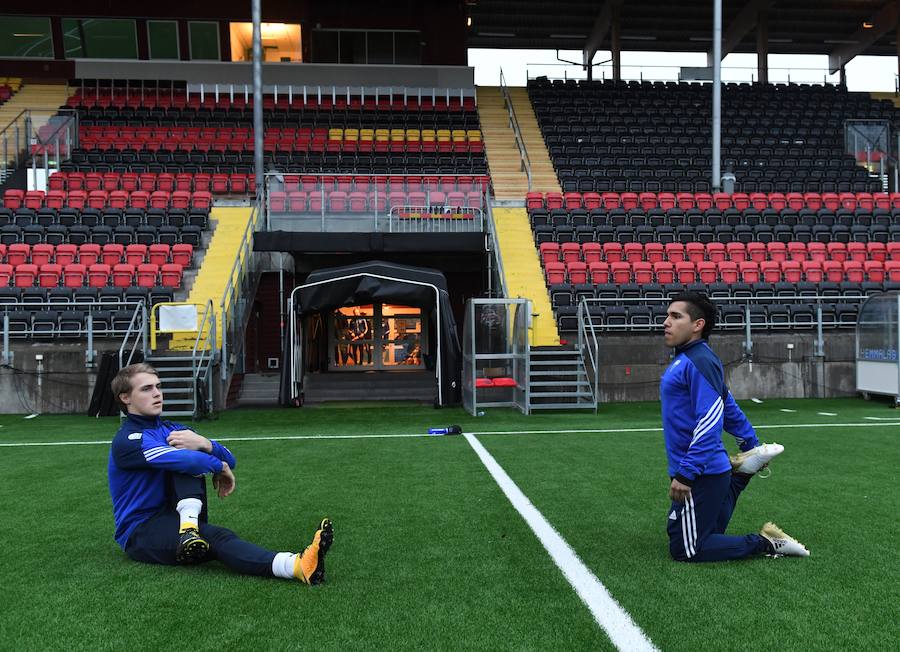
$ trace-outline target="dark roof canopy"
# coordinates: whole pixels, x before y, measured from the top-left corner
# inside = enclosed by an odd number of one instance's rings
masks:
[[[864,47],[864,54],[896,55],[897,0],[723,0],[723,33],[752,8],[762,7],[767,11],[769,54],[831,54],[871,39],[877,33],[881,33],[872,44]],[[551,2],[544,0],[467,0],[467,11],[473,17],[467,46],[481,48],[520,48],[582,50],[604,8],[615,0],[563,0]],[[620,5],[621,46],[622,50],[665,51],[704,51],[710,47],[713,17],[713,0],[624,0]],[[756,30],[752,28],[743,32],[732,52],[756,52]],[[609,34],[598,49],[610,50]],[[863,22],[873,22],[872,29],[864,29]]]

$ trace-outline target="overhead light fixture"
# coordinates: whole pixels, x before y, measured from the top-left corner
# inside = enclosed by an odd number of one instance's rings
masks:
[[[16,37],[40,37],[45,35],[41,33],[40,33],[14,33],[13,36]]]
[[[505,32],[478,32],[477,36],[494,37],[511,38],[516,36],[515,33]]]
[[[585,39],[588,37],[583,34],[550,34],[548,37],[558,39]]]
[[[827,44],[854,44],[858,43],[858,41],[851,39],[824,39],[823,42]]]
[[[654,36],[638,35],[622,35],[620,38],[623,40],[649,41],[655,41],[658,39]]]
[[[472,25],[472,17],[467,15],[466,22],[467,27],[471,27]]]
[[[700,36],[692,36],[688,38],[688,40],[694,42],[710,42],[712,41],[712,37]]]
[[[866,29],[871,29],[874,27],[873,23],[867,22],[869,21],[864,21],[862,24],[863,28]]]
[[[792,39],[786,38],[771,38],[770,37],[769,42],[774,43],[792,43],[793,41]]]

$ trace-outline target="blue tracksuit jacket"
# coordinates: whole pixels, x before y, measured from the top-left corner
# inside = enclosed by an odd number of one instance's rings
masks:
[[[724,382],[724,372],[721,361],[702,338],[676,349],[676,355],[662,377],[660,387],[664,436],[668,460],[668,474],[689,487],[698,476],[723,473],[730,470],[731,466],[721,436],[723,428],[738,440],[741,450],[749,450],[759,444],[753,428],[737,404]]]
[[[108,466],[109,489],[111,494],[116,528],[115,537],[118,544],[124,549],[133,530],[164,507],[167,502],[165,477],[166,471],[194,475],[221,472],[223,460],[233,469],[236,464],[235,458],[227,448],[212,440],[213,454],[190,450],[174,448],[168,445],[166,440],[170,432],[188,428],[180,424],[165,421],[158,417],[148,417],[129,414],[112,441]]]

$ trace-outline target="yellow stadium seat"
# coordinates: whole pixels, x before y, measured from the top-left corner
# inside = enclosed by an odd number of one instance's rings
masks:
[[[482,141],[482,134],[480,130],[469,130],[466,132],[469,142],[477,141]]]
[[[344,139],[348,141],[355,141],[359,140],[359,129],[344,129]]]
[[[453,142],[466,142],[466,130],[452,130],[451,134]]]
[[[419,141],[421,138],[421,132],[417,129],[406,129],[406,141]]]
[[[388,129],[375,129],[375,140],[380,142],[384,141],[388,141],[390,138],[390,133]]]
[[[332,128],[328,130],[328,140],[343,140],[343,129],[337,128]]]
[[[450,130],[444,129],[440,129],[436,131],[437,142],[449,142],[451,139],[451,134]]]
[[[362,141],[374,141],[374,130],[370,128],[359,129],[359,139]]]

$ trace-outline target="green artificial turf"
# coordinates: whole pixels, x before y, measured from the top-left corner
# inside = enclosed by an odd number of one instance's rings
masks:
[[[643,429],[648,431],[477,435],[484,445],[656,645],[664,650],[774,648],[782,650],[843,649],[892,649],[898,637],[896,609],[898,522],[897,518],[900,415],[878,402],[847,400],[740,402],[756,425],[865,424],[870,426],[759,429],[760,438],[787,446],[768,479],[755,479],[739,502],[730,532],[750,532],[772,519],[810,547],[810,559],[760,559],[720,564],[679,564],[669,560],[665,532],[668,484],[657,403],[607,405],[598,413],[541,413],[527,417],[510,410],[489,410],[485,417],[412,405],[303,408],[299,410],[235,410],[191,426],[210,437],[323,436],[316,439],[235,441],[228,444],[238,458],[236,493],[225,500],[211,499],[211,520],[274,550],[298,550],[306,545],[316,522],[326,514],[335,521],[336,541],[327,559],[327,584],[313,588],[282,580],[236,576],[216,562],[197,568],[157,567],[130,562],[115,544],[106,477],[108,444],[0,447],[0,605],[0,649],[163,649],[181,645],[194,649],[367,649],[612,650],[609,640],[462,437],[333,438],[337,435],[423,435],[429,427],[458,423],[468,432]],[[115,418],[0,415],[0,443],[109,442],[119,423]],[[898,424],[864,419],[898,417]]]

